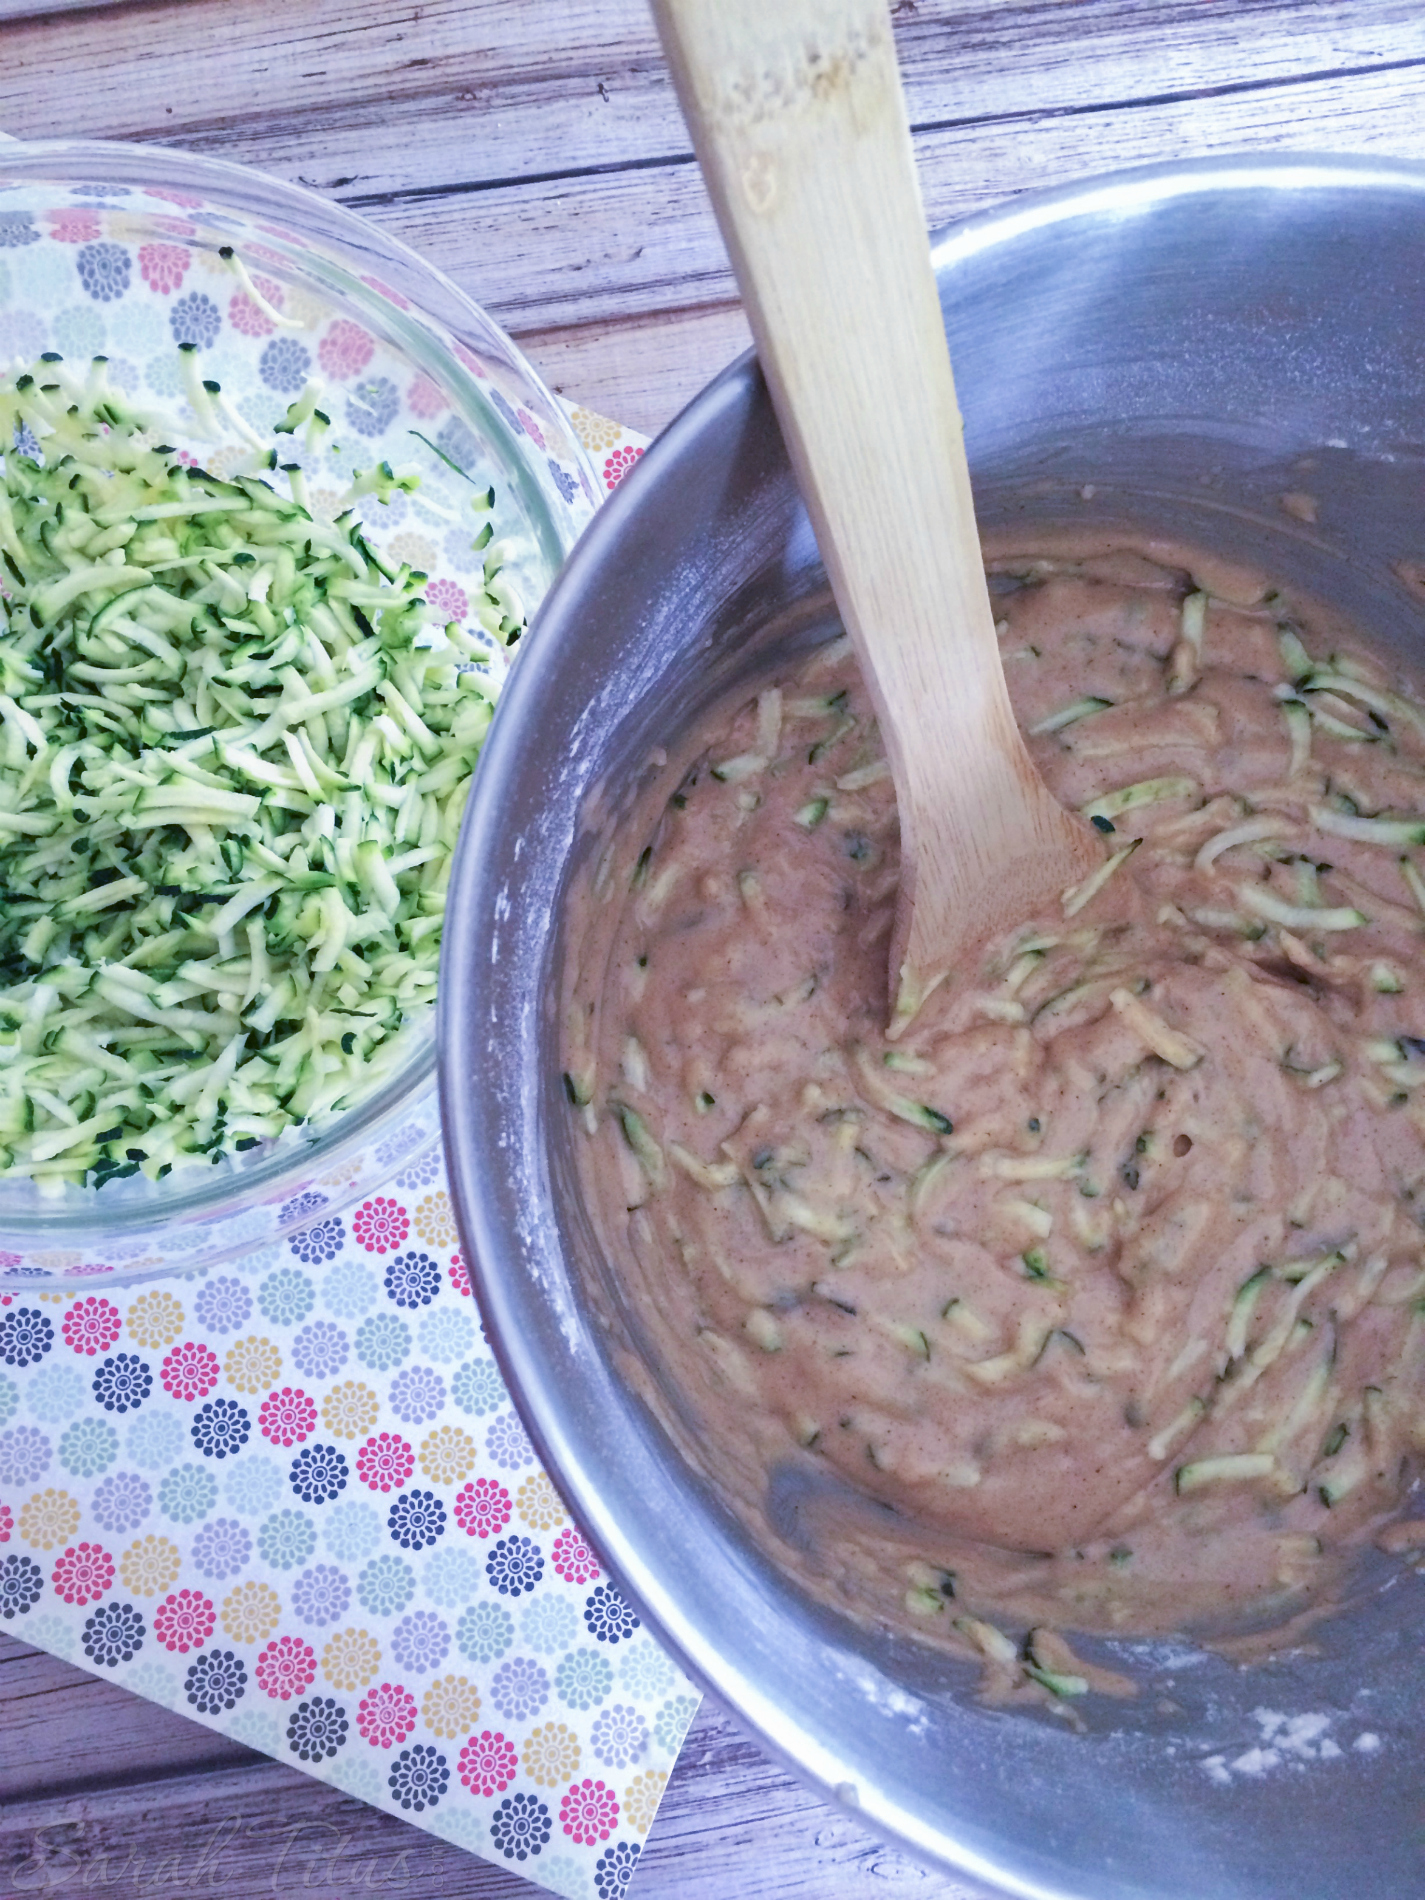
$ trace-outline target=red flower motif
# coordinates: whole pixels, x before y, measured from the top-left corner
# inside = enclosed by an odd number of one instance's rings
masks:
[[[62,1336],[74,1353],[92,1357],[111,1350],[121,1331],[122,1319],[119,1309],[108,1300],[99,1296],[87,1296],[71,1306],[62,1323]]]
[[[385,1493],[403,1487],[413,1472],[415,1459],[412,1447],[397,1434],[383,1432],[368,1439],[357,1453],[357,1472],[360,1479],[371,1489]]]
[[[255,1668],[255,1676],[259,1685],[269,1697],[285,1701],[304,1694],[310,1688],[316,1673],[316,1658],[313,1649],[297,1636],[281,1636],[269,1642],[259,1656]]]
[[[228,309],[229,320],[236,331],[250,337],[266,337],[273,333],[275,326],[270,318],[266,316],[246,291],[239,290],[231,297]]]
[[[0,1544],[9,1543],[13,1531],[14,1523],[13,1515],[9,1506],[0,1502]]]
[[[318,346],[318,362],[327,374],[341,378],[348,378],[357,374],[367,366],[374,352],[374,341],[364,329],[348,319],[340,318],[333,322]]]
[[[463,344],[457,340],[453,340],[453,347],[458,360],[477,377],[483,379],[487,378],[487,372],[481,360]]]
[[[154,1630],[156,1638],[166,1649],[181,1654],[204,1647],[213,1633],[216,1617],[213,1604],[200,1592],[186,1588],[167,1597],[154,1613]]]
[[[191,254],[184,246],[168,243],[147,243],[139,247],[137,255],[140,273],[151,289],[163,295],[168,295],[181,286],[191,259]]]
[[[116,1566],[108,1553],[99,1545],[85,1542],[66,1549],[57,1561],[51,1580],[54,1588],[65,1603],[79,1607],[99,1600],[113,1587]]]
[[[273,1444],[287,1447],[305,1442],[315,1428],[317,1420],[316,1404],[300,1389],[285,1388],[268,1394],[259,1411],[259,1429]]]
[[[424,591],[429,606],[438,612],[443,624],[452,621],[462,621],[467,615],[469,608],[468,598],[464,590],[451,580],[439,578],[426,584]]]
[[[604,462],[603,472],[606,487],[610,492],[614,489],[644,452],[642,448],[625,445],[612,453]]]
[[[514,1777],[518,1763],[516,1750],[503,1734],[486,1730],[477,1736],[472,1735],[461,1750],[458,1762],[458,1774],[463,1785],[470,1791],[487,1797],[508,1787]]]
[[[400,1685],[383,1683],[368,1691],[358,1707],[357,1726],[360,1733],[371,1745],[386,1748],[405,1742],[414,1729],[417,1717],[417,1705],[413,1696]]]
[[[568,1583],[580,1585],[599,1580],[601,1573],[598,1561],[579,1530],[571,1528],[563,1531],[555,1540],[551,1553],[551,1564],[556,1573]]]
[[[484,1538],[502,1531],[511,1519],[511,1504],[509,1491],[492,1479],[480,1478],[465,1485],[455,1498],[453,1508],[456,1521],[468,1536]]]
[[[432,379],[419,373],[406,391],[406,403],[413,414],[420,419],[428,419],[437,415],[448,406],[446,397]]]
[[[405,1242],[410,1228],[410,1222],[405,1209],[394,1198],[376,1197],[363,1203],[352,1218],[353,1239],[367,1251],[382,1254],[397,1249]]]
[[[472,1288],[468,1269],[460,1253],[452,1254],[449,1276],[452,1285],[457,1292],[464,1297],[472,1297]]]
[[[204,1343],[183,1342],[162,1361],[161,1377],[164,1388],[174,1398],[189,1401],[207,1397],[219,1381],[221,1366],[216,1354]]]
[[[146,195],[185,208],[192,209],[201,207],[205,201],[200,196],[174,189],[150,186],[144,188]]]
[[[85,208],[68,208],[47,213],[51,236],[61,242],[78,244],[98,239],[102,233],[98,215],[92,210]]]
[[[530,414],[522,407],[517,407],[516,412],[517,417],[527,434],[537,447],[543,450],[546,446],[545,439],[537,424]]]
[[[587,1845],[606,1840],[617,1825],[619,1806],[613,1792],[601,1781],[595,1782],[587,1778],[580,1783],[571,1784],[561,1802],[560,1819],[564,1833],[579,1845]]]
[[[403,310],[408,310],[412,307],[408,299],[376,277],[367,275],[360,280],[378,292],[383,297]]]

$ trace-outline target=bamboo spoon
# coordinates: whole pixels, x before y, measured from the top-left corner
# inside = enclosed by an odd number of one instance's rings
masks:
[[[959,416],[885,0],[651,0],[684,113],[735,269],[761,362],[837,601],[876,707],[897,793],[903,866],[889,967],[892,1037],[904,1028],[933,988],[975,944],[1053,902],[1103,860],[1102,846],[1050,796],[1028,755],[1009,704],[983,569]]]

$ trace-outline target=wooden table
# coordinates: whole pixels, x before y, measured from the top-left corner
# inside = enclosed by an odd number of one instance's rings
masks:
[[[556,390],[651,433],[747,342],[731,276],[641,0],[0,0],[0,129],[24,138],[75,134],[152,141],[251,163],[329,194],[391,228],[449,272],[516,335]],[[1425,10],[1418,0],[895,0],[893,7],[930,222],[941,223],[1029,187],[1133,163],[1235,149],[1329,149],[1425,159]],[[100,1893],[108,1900],[209,1892],[228,1900],[301,1891],[330,1900],[380,1888],[414,1899],[529,1895],[528,1883],[6,1637],[0,1640],[0,1883],[10,1893]],[[801,1789],[723,1714],[708,1704],[696,1722],[650,1839],[635,1890],[640,1900],[869,1900],[895,1890],[920,1900],[971,1900],[965,1883],[922,1870]]]

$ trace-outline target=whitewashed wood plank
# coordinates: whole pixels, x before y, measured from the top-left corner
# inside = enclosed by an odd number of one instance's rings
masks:
[[[750,331],[739,305],[721,304],[708,307],[667,311],[647,320],[596,324],[522,334],[520,344],[555,392],[648,435],[656,434],[718,372],[751,345]]]

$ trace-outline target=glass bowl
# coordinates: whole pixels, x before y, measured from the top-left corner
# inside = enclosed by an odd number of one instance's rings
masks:
[[[214,451],[185,400],[178,345],[197,345],[202,379],[220,384],[224,401],[264,437],[310,378],[320,379],[333,429],[314,450],[287,436],[284,457],[302,462],[315,507],[347,485],[354,466],[418,467],[419,490],[359,504],[364,530],[377,549],[428,573],[431,604],[483,639],[472,604],[484,590],[472,519],[455,526],[456,509],[476,488],[494,487],[493,529],[510,551],[501,575],[531,612],[596,506],[596,475],[549,392],[507,336],[450,281],[395,239],[313,194],[231,164],[143,146],[83,141],[0,144],[0,365],[29,364],[49,350],[81,363],[103,354],[113,385],[174,419],[175,445],[221,475],[225,448]],[[347,1110],[210,1165],[196,1161],[153,1183],[140,1174],[94,1187],[45,1190],[30,1180],[0,1180],[0,1278],[79,1286],[99,1274],[131,1279],[199,1267],[264,1246],[380,1185],[400,1157],[439,1140],[433,1012],[402,1029],[402,1048],[381,1083]],[[492,643],[490,665],[497,682],[513,656]]]

